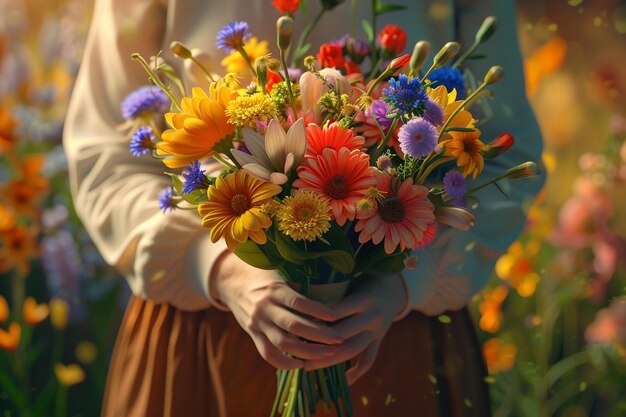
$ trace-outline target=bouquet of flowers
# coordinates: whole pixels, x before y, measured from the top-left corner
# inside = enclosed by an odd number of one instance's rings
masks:
[[[205,88],[195,87],[189,96],[179,75],[157,55],[150,63],[137,54],[133,55],[147,71],[154,86],[146,86],[128,96],[121,106],[132,132],[130,148],[136,156],[151,153],[169,168],[185,170],[171,174],[172,186],[161,194],[162,210],[186,206],[196,207],[203,227],[209,228],[212,241],[224,239],[230,251],[256,268],[275,269],[301,293],[325,302],[337,301],[365,273],[391,274],[416,265],[417,257],[411,253],[431,244],[441,224],[465,230],[473,226],[474,217],[467,204],[477,190],[506,178],[521,178],[535,173],[532,161],[510,169],[504,174],[468,191],[465,177],[475,178],[482,170],[486,159],[496,158],[513,144],[513,137],[506,132],[489,144],[483,143],[477,121],[467,108],[489,92],[487,88],[503,76],[503,68],[492,66],[480,84],[468,89],[459,66],[495,31],[495,18],[487,18],[477,34],[475,44],[454,62],[461,45],[450,41],[436,54],[429,68],[423,68],[430,48],[426,41],[417,42],[412,55],[400,55],[406,45],[406,32],[391,23],[375,34],[375,19],[381,14],[403,8],[375,1],[373,23],[364,22],[367,42],[349,36],[321,46],[317,57],[305,56],[310,46],[306,40],[316,21],[306,26],[292,55],[292,65],[287,65],[294,29],[294,15],[298,2],[273,1],[283,15],[277,20],[277,59],[262,50],[245,22],[231,22],[217,33],[217,46],[230,55],[223,61],[229,72],[220,79],[207,64],[207,54],[174,41],[171,49]],[[278,393],[271,415],[313,415],[320,400],[327,409],[334,406],[339,417],[353,415],[345,374],[347,363],[314,371],[278,370]],[[216,177],[207,175],[201,163],[212,157],[225,166]],[[164,117],[170,128],[161,132],[154,116],[171,109]],[[340,289],[330,290],[328,284]]]

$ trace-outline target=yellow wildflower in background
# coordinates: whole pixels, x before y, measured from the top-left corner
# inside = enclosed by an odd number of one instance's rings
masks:
[[[211,229],[210,236],[212,241],[216,243],[219,239],[224,238],[228,247],[232,251],[236,250],[238,243],[243,243],[250,239],[259,244],[266,244],[267,238],[264,229],[268,228],[273,222],[263,209],[270,200],[282,191],[282,187],[253,177],[243,170],[239,170],[224,177],[217,177],[215,185],[211,185],[208,189],[208,202],[199,203],[198,211],[202,218],[202,226]]]
[[[82,341],[78,343],[75,349],[75,355],[78,361],[85,365],[90,364],[94,362],[97,356],[97,348],[95,344],[89,341]]]
[[[524,244],[519,241],[514,242],[509,248],[507,252],[498,259],[495,267],[496,275],[501,279],[509,283],[518,293],[521,297],[529,297],[534,294],[540,278],[538,274],[534,270],[533,260],[537,255],[541,247],[541,243],[536,240],[531,240]]]
[[[50,313],[50,317],[51,323],[54,328],[58,330],[62,330],[66,328],[68,323],[69,313],[69,307],[68,303],[64,300],[60,298],[55,298],[50,299],[49,305]]]
[[[231,73],[246,74],[251,74],[248,64],[238,51],[233,51],[220,62],[225,67],[227,72]],[[268,45],[268,41],[260,41],[255,37],[250,37],[243,46],[244,50],[252,63],[256,62],[256,59],[266,55],[269,53]]]
[[[503,285],[493,288],[485,289],[483,292],[483,300],[479,306],[480,318],[479,323],[479,327],[483,330],[490,333],[496,333],[500,328],[501,324],[502,312],[501,307],[508,294],[508,289]]]
[[[229,116],[229,123],[244,127],[255,129],[258,121],[267,121],[278,116],[278,109],[274,101],[267,95],[260,93],[247,96],[241,96],[231,101],[226,108],[226,115]]]
[[[279,221],[278,228],[282,232],[296,241],[302,240],[313,241],[320,237],[329,230],[330,226],[329,204],[322,195],[306,190],[297,190],[293,196],[289,196],[284,199],[277,212],[276,217]]]
[[[225,110],[228,104],[236,95],[232,90],[221,83],[212,83],[209,96],[202,89],[197,87],[192,90],[192,97],[183,97],[181,104],[182,111],[177,113],[167,113],[164,118],[172,128],[164,132],[161,136],[162,141],[155,146],[157,155],[165,156],[163,163],[170,168],[179,168],[198,160],[203,160],[210,157],[215,153],[213,149],[217,142],[234,133],[235,126],[229,123]]]
[[[516,345],[504,342],[498,338],[491,338],[483,343],[483,354],[488,368],[489,374],[493,374],[506,371],[512,368],[516,361],[517,349]]]
[[[58,380],[61,385],[67,387],[75,385],[84,381],[85,377],[85,374],[83,370],[79,365],[75,364],[65,365],[61,363],[54,364],[54,371],[56,376]]]

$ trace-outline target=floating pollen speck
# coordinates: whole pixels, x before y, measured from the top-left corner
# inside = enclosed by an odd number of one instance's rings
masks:
[[[164,278],[166,274],[166,271],[162,270],[160,271],[158,271],[152,276],[151,280],[155,282],[160,280]]]
[[[369,402],[368,398],[366,396],[362,396],[361,399],[361,401],[364,406],[368,406]]]

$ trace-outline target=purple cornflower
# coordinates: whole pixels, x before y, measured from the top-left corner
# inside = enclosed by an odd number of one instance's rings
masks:
[[[444,110],[435,102],[430,99],[428,99],[425,104],[424,113],[424,118],[432,124],[436,126],[441,126],[444,122]]]
[[[149,126],[142,126],[137,129],[133,134],[130,143],[130,150],[132,154],[136,157],[146,154],[151,151],[154,147],[154,141],[155,139],[152,128]]]
[[[365,113],[366,117],[371,118],[375,120],[386,133],[391,126],[393,121],[394,120],[387,117],[390,112],[390,105],[384,101],[379,99],[373,102],[370,108],[366,109]]]
[[[457,94],[457,100],[462,100],[466,98],[465,78],[458,68],[444,67],[440,67],[431,72],[428,78],[433,83],[430,87],[435,88],[443,84],[449,92],[456,88]]]
[[[169,110],[170,101],[166,94],[157,87],[153,86],[143,86],[128,95],[122,102],[120,107],[122,116],[127,120],[134,119],[148,113],[164,113]]]
[[[438,133],[435,127],[425,119],[419,117],[411,120],[400,128],[398,139],[403,152],[415,158],[425,157],[434,150],[438,149]]]
[[[182,174],[185,180],[182,190],[183,194],[189,194],[194,191],[200,189],[206,189],[210,184],[207,178],[204,174],[205,170],[200,170],[200,161],[196,161],[186,167],[186,171]]]
[[[451,199],[455,200],[459,200],[463,197],[467,190],[467,185],[463,176],[461,173],[455,170],[451,170],[446,173],[443,179],[444,188],[446,193]]]
[[[384,96],[383,100],[390,104],[393,109],[397,109],[403,118],[407,119],[411,116],[422,116],[426,102],[428,98],[425,89],[423,89],[419,79],[415,78],[409,79],[406,74],[400,74],[397,79],[393,78],[389,79],[389,87],[383,90]]]
[[[159,207],[163,212],[172,211],[176,208],[176,202],[174,198],[173,192],[175,192],[171,186],[163,189],[159,196]]]
[[[230,53],[243,47],[244,41],[251,36],[248,23],[243,21],[232,22],[225,26],[218,32],[216,45],[218,49],[221,49],[227,53]]]

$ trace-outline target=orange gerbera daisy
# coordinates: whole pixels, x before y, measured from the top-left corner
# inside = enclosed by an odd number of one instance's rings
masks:
[[[456,158],[457,162],[457,166],[463,168],[462,176],[467,176],[471,174],[473,179],[484,169],[484,160],[482,154],[487,148],[485,144],[479,139],[481,132],[477,129],[471,132],[459,132],[455,131],[449,132],[450,138],[441,142],[440,145],[445,148],[445,156],[450,156]]]
[[[163,163],[170,168],[177,168],[185,166],[197,160],[202,160],[210,157],[215,153],[213,149],[217,142],[234,133],[235,126],[229,123],[225,111],[228,104],[235,94],[229,87],[219,82],[212,84],[209,96],[201,88],[193,88],[192,97],[184,97],[181,101],[182,112],[176,113],[167,113],[164,118],[172,128],[162,133],[161,140],[156,146],[157,155],[165,155]]]
[[[266,243],[267,239],[264,229],[268,228],[272,223],[270,217],[263,211],[262,206],[272,201],[273,197],[283,191],[280,186],[255,178],[243,170],[239,170],[224,177],[218,177],[215,185],[211,185],[208,189],[208,202],[199,203],[198,210],[202,218],[202,225],[211,229],[210,235],[213,242],[217,242],[220,238],[224,238],[228,247],[232,251],[236,250],[237,244],[246,242],[249,238],[260,245]]]
[[[369,156],[361,151],[343,148],[338,151],[330,148],[324,148],[320,154],[306,159],[297,171],[299,178],[293,183],[293,187],[318,193],[326,197],[330,205],[333,219],[341,226],[348,220],[354,220],[356,213],[356,206],[367,194],[369,188],[375,185],[374,174],[377,170],[369,165]]]
[[[342,148],[346,148],[349,150],[363,150],[365,140],[363,136],[355,136],[353,131],[334,123],[321,127],[313,123],[308,125],[306,129],[307,141],[307,156],[315,156],[320,155],[325,148],[330,148],[338,151]]]
[[[360,215],[354,231],[359,232],[359,243],[365,243],[370,240],[375,244],[379,244],[384,239],[385,252],[389,254],[393,253],[399,245],[401,250],[410,249],[415,249],[421,246],[426,239],[430,239],[433,229],[428,226],[435,222],[434,206],[428,198],[429,190],[423,186],[413,184],[411,177],[400,183],[396,178],[376,170],[376,187],[384,197],[377,204],[376,210],[367,216]]]

